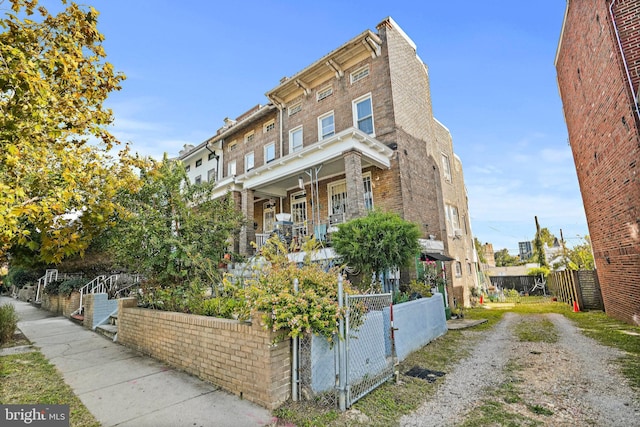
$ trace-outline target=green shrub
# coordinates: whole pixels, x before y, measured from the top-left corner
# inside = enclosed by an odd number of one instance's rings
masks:
[[[272,238],[261,248],[262,254],[268,262],[254,279],[247,280],[246,294],[251,311],[258,311],[264,314],[262,319],[267,327],[274,331],[286,331],[289,337],[297,337],[309,332],[323,336],[331,342],[338,329],[338,320],[344,316],[344,308],[338,307],[337,296],[339,270],[335,269],[326,270],[320,265],[311,261],[313,252],[317,243],[314,239],[304,243],[302,248],[306,255],[303,266],[299,267],[288,259],[286,246],[277,239]],[[351,293],[349,282],[344,281],[344,290]],[[298,291],[294,291],[294,279],[299,280]]]
[[[87,282],[87,280],[82,278],[74,278],[63,281],[60,285],[59,288],[59,294],[61,295],[70,296],[73,291],[77,291],[84,286]]]
[[[50,281],[44,289],[45,292],[50,295],[55,295],[70,296],[72,292],[78,290],[86,284],[86,280],[81,278],[72,278],[74,279]]]
[[[37,281],[41,276],[38,272],[34,270],[30,270],[22,267],[11,267],[8,272],[5,281],[8,286],[16,286],[16,288],[21,289],[23,286],[37,282]]]
[[[0,345],[10,340],[15,332],[17,326],[18,318],[13,305],[9,304],[5,304],[0,307]]]

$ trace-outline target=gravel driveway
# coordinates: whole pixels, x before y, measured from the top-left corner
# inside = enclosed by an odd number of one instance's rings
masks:
[[[506,385],[515,387],[522,400],[510,403],[503,402],[504,410],[512,414],[522,415],[525,421],[513,425],[576,426],[640,426],[640,400],[628,386],[612,361],[621,355],[619,350],[604,346],[581,334],[571,321],[558,314],[540,315],[552,322],[559,338],[556,343],[537,342],[520,342],[513,336],[513,328],[519,322],[526,321],[529,317],[507,312],[502,321],[484,335],[469,357],[459,363],[453,370],[445,376],[434,398],[426,402],[414,413],[403,417],[399,423],[403,426],[457,426],[475,415],[471,411],[486,402],[496,399],[494,391]],[[534,413],[530,410],[534,406],[547,414]],[[478,333],[465,331],[471,336]]]

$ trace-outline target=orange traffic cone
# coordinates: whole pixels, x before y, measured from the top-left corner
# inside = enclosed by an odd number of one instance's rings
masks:
[[[573,305],[573,310],[574,312],[578,312],[580,311],[578,306],[577,301],[574,300]]]
[[[482,306],[483,303],[483,294],[481,294],[479,302]]]

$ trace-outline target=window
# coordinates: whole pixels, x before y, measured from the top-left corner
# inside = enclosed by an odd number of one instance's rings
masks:
[[[252,131],[245,134],[245,138],[244,136],[245,143],[248,143],[253,141],[255,134],[255,133],[256,132]]]
[[[333,111],[318,118],[319,140],[327,138],[334,135],[335,133],[334,115]]]
[[[457,261],[455,263],[455,276],[457,277],[461,277],[462,275],[462,267],[461,262]]]
[[[199,175],[195,177],[195,184],[201,184],[202,180],[201,175]]]
[[[360,68],[352,72],[350,75],[351,82],[352,84],[368,76],[369,74],[369,65]]]
[[[318,90],[317,95],[317,101],[320,101],[332,95],[333,91],[332,86],[328,86]]]
[[[264,148],[264,153],[265,163],[268,163],[274,160],[275,160],[275,143],[269,143],[271,144],[267,144]]]
[[[467,261],[468,273],[470,275],[474,274],[473,273],[472,264],[468,262]]]
[[[371,176],[369,175],[363,177],[364,193],[364,197],[365,209],[368,211],[373,210],[373,198],[372,187]]]
[[[460,233],[460,225],[458,211],[457,207],[447,204],[445,208],[446,217],[447,223],[449,230],[448,234],[454,236],[458,233]]]
[[[263,125],[263,133],[271,132],[271,131],[275,129],[275,120],[271,120]]]
[[[228,146],[228,150],[231,151],[235,150],[237,147],[237,141],[235,140],[233,141],[231,141]]]
[[[288,115],[291,116],[301,111],[302,105],[302,104],[303,103],[299,102],[289,107],[288,111]]]
[[[275,208],[270,202],[266,202],[263,206],[263,233],[269,233],[273,231],[275,222]]]
[[[185,167],[185,171],[188,172],[190,171],[190,165],[186,165]]]
[[[446,154],[442,153],[442,162],[443,172],[444,176],[447,181],[451,182],[452,178],[451,172],[451,168],[449,158]]]
[[[245,155],[245,172],[247,172],[254,168],[254,153],[252,152]]]
[[[290,147],[290,152],[294,152],[299,150],[303,148],[303,130],[302,126],[294,129],[290,131],[289,137]]]
[[[347,195],[346,182],[347,181],[343,180],[329,185],[329,215],[344,213],[346,212],[347,202]]]
[[[346,213],[347,203],[348,196],[347,198],[346,180],[340,180],[328,185],[329,201],[329,215],[344,213]],[[371,174],[369,173],[363,176],[364,198],[364,203],[367,210],[373,210],[373,198],[371,178]]]
[[[201,166],[202,164],[202,158],[201,158],[197,160],[196,159],[195,166],[196,168]]]
[[[209,152],[208,159],[209,161],[217,158],[218,157],[215,152],[211,152],[210,154]]]
[[[374,127],[372,109],[372,102],[370,94],[365,96],[352,102],[353,104],[354,126],[366,133],[373,135],[374,133]]]
[[[207,178],[208,182],[215,182],[217,179],[216,169],[214,168],[209,170],[207,174]]]
[[[236,161],[234,160],[228,163],[228,176],[235,176],[236,174]]]
[[[292,231],[293,237],[301,238],[307,235],[307,216],[306,193],[303,191],[291,195],[290,202],[293,226]]]

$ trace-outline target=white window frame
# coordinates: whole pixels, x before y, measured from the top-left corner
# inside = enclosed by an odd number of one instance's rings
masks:
[[[264,156],[265,164],[275,160],[276,156],[276,149],[275,142],[272,142],[264,146]],[[269,158],[268,152],[271,147],[273,150],[273,154],[272,158]]]
[[[303,126],[299,126],[289,131],[289,152],[292,153],[301,150],[304,146],[304,141]],[[300,132],[300,145],[294,147],[294,139],[293,141],[294,135],[299,132]]]
[[[365,210],[369,211],[374,209],[374,201],[373,192],[372,177],[370,172],[363,174],[364,198]],[[370,195],[370,201],[366,199],[368,194]],[[367,188],[367,181],[369,189]]]
[[[213,169],[209,169],[207,173],[207,178],[208,182],[216,182],[217,180],[217,172],[216,168],[211,168]]]
[[[446,181],[451,182],[452,180],[452,176],[451,165],[450,160],[448,155],[444,153],[441,153],[442,157],[443,174]]]
[[[251,132],[247,132],[244,136],[244,142],[247,143],[251,142],[254,140],[255,136],[255,131],[249,131]]]
[[[269,202],[265,202],[263,205],[263,233],[265,233],[273,231],[275,223],[275,214],[276,210],[274,205]],[[270,228],[268,228],[268,224],[270,224]]]
[[[245,160],[245,172],[249,172],[251,170],[255,167],[255,156],[253,150],[252,152],[245,154],[244,158]]]
[[[335,135],[335,117],[333,109],[332,111],[326,113],[318,117],[318,140],[322,140],[330,137]],[[323,120],[328,118],[332,116],[332,130],[325,135],[324,132]]]
[[[195,165],[196,168],[200,167],[202,164],[203,162],[201,157],[200,159],[196,160]]]
[[[228,151],[232,151],[236,149],[237,147],[237,140],[232,140],[228,145]]]
[[[264,124],[263,127],[263,133],[267,133],[275,129],[275,119],[272,119]]]
[[[373,111],[373,105],[371,93],[368,93],[352,101],[353,124],[355,128],[359,129],[359,122],[370,117],[371,121],[372,132],[369,134],[373,137],[375,137],[375,127]],[[368,99],[371,107],[371,112],[370,116],[367,116],[362,119],[358,117],[358,111],[357,106]]]
[[[302,103],[301,101],[291,105],[288,109],[288,115],[291,116],[301,111],[302,107]]]
[[[455,272],[455,276],[458,277],[462,277],[462,263],[459,261],[455,261],[454,266]]]
[[[318,90],[316,94],[317,100],[318,101],[320,101],[327,98],[333,94],[333,89],[332,85],[328,85]]]
[[[346,185],[346,179],[340,179],[327,184],[328,211],[326,212],[330,215],[337,213],[347,213],[345,212],[333,212],[333,194],[334,188],[342,185]],[[363,187],[365,200],[365,207],[367,207],[367,202],[366,198],[368,193],[370,194],[370,209],[374,208],[373,190],[371,186],[371,192],[367,192],[365,187],[364,189]],[[362,174],[363,180],[362,182],[364,188],[365,182],[369,181],[370,186],[372,181],[372,176],[371,172],[367,172]],[[345,196],[344,201],[348,200],[348,195],[346,192],[346,186],[345,189]],[[345,204],[345,211],[346,209],[346,202]]]
[[[447,224],[449,229],[448,236],[456,236],[456,231],[461,234],[459,211],[457,207],[448,203],[445,207]]]
[[[194,184],[198,185],[202,183],[202,179],[201,175],[199,175],[194,178]]]
[[[369,64],[366,65],[357,69],[350,73],[350,83],[352,84],[369,76],[370,72]]]
[[[228,176],[236,176],[237,172],[236,160],[233,160],[228,163]]]

